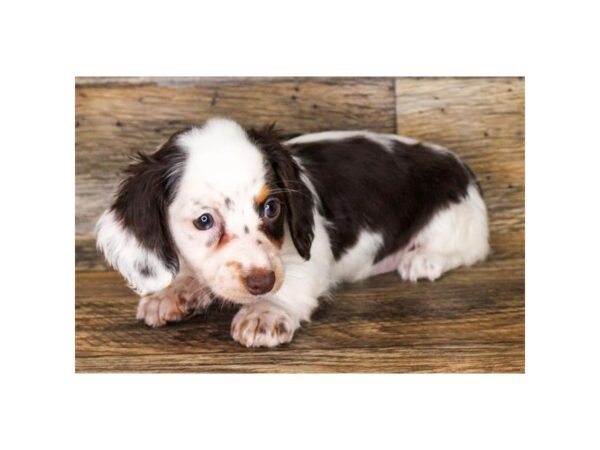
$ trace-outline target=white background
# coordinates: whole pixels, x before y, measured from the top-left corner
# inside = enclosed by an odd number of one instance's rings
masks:
[[[599,220],[598,127],[599,123],[598,16],[587,2],[464,1],[272,2],[134,2],[106,1],[100,2],[3,2],[0,8],[1,212],[1,346],[0,447],[5,448],[225,448],[477,448],[599,448],[598,415]],[[325,75],[383,76],[490,75],[526,76],[526,375],[320,375],[316,376],[236,375],[74,375],[74,79],[76,75],[166,76],[179,75]]]

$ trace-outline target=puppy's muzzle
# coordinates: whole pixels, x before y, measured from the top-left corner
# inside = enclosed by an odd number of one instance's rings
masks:
[[[250,294],[255,295],[259,295],[264,294],[270,291],[273,287],[275,283],[275,274],[272,270],[258,269],[254,269],[245,277],[244,281],[246,288]]]

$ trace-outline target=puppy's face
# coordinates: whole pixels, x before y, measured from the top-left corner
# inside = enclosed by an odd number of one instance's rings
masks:
[[[180,137],[178,144],[189,154],[178,191],[168,211],[169,226],[179,255],[195,275],[204,280],[212,291],[220,297],[239,303],[246,303],[256,300],[259,296],[277,291],[283,282],[284,270],[279,254],[284,238],[285,198],[277,187],[271,168],[267,163],[262,152],[239,130],[222,129],[215,127],[198,132],[191,132]]]
[[[263,174],[255,174],[257,179],[243,180],[232,190],[223,190],[217,181],[202,179],[191,182],[199,188],[182,189],[169,209],[169,223],[172,235],[180,257],[185,261],[187,268],[204,281],[214,293],[223,298],[239,303],[252,302],[260,296],[277,291],[283,282],[284,268],[279,254],[284,238],[285,201],[282,195],[277,193],[276,188],[268,184]]]
[[[98,224],[98,242],[111,264],[120,270],[141,294],[154,291],[183,269],[200,279],[218,296],[237,303],[250,303],[278,290],[283,282],[285,274],[280,252],[285,238],[291,238],[299,254],[305,259],[309,258],[313,232],[312,203],[310,192],[300,178],[300,170],[289,153],[281,145],[275,135],[245,130],[233,122],[226,120],[211,120],[201,128],[192,128],[173,137],[155,154],[145,158],[129,170],[130,175],[122,184],[117,201]]]

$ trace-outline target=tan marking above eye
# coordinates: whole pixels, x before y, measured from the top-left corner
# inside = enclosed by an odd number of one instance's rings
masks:
[[[270,188],[266,185],[264,185],[261,189],[261,190],[257,195],[255,198],[256,203],[259,205],[261,204],[267,199],[271,192]]]

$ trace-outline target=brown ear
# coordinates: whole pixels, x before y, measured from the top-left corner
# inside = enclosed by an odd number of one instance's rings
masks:
[[[314,235],[314,204],[312,194],[301,178],[302,170],[293,158],[288,149],[282,145],[280,136],[273,123],[260,129],[251,129],[246,131],[251,140],[257,144],[264,154],[270,169],[273,173],[279,188],[283,189],[287,211],[287,221],[294,244],[299,254],[306,260],[310,258],[310,251]]]
[[[126,170],[113,203],[100,219],[96,228],[98,249],[102,250],[108,262],[128,279],[131,286],[139,292],[146,294],[164,287],[178,271],[179,263],[168,225],[167,209],[175,194],[185,159],[185,154],[176,144],[177,132],[158,151],[151,155],[139,154],[136,160]]]

